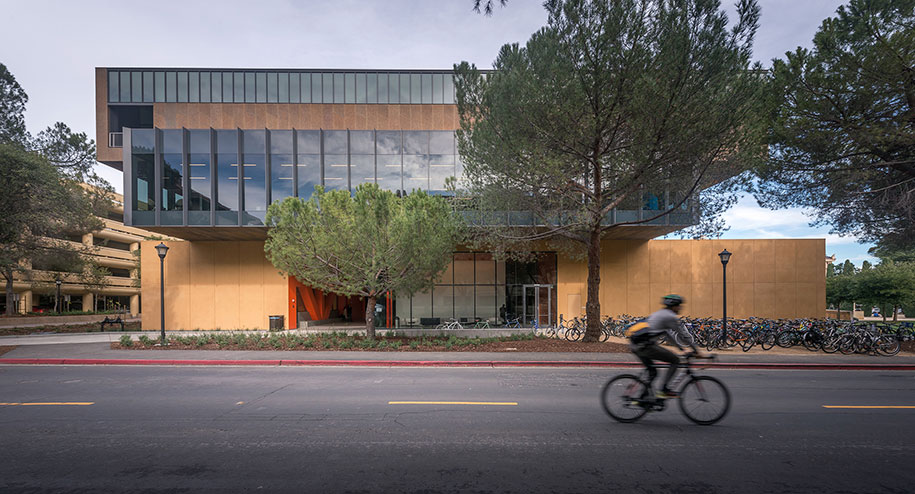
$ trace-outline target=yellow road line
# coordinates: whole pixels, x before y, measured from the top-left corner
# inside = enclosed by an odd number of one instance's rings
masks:
[[[478,405],[501,406],[517,406],[518,402],[471,402],[449,401],[389,401],[388,405]]]
[[[85,406],[94,405],[94,402],[23,402],[19,403],[13,402],[4,403],[0,402],[0,406]]]
[[[823,405],[823,408],[836,409],[915,409],[915,406],[861,406],[839,405]]]

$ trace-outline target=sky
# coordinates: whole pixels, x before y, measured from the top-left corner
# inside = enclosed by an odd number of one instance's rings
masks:
[[[95,139],[94,68],[109,66],[178,67],[449,69],[455,62],[469,61],[480,67],[490,67],[501,46],[507,43],[523,43],[548,20],[540,0],[511,0],[489,18],[471,11],[472,0],[326,0],[233,0],[209,1],[195,0],[146,2],[1,0],[7,19],[0,33],[0,58],[30,96],[26,114],[27,127],[34,134],[60,120]],[[804,211],[795,209],[773,211],[760,208],[752,197],[744,197],[724,216],[729,228],[721,238],[826,238],[826,253],[861,264],[863,260],[877,261],[867,254],[868,244],[859,244],[857,239],[830,234],[828,227],[812,228]],[[800,46],[808,47],[820,24],[845,2],[838,0],[759,0],[762,16],[753,56],[765,66]],[[120,191],[122,187],[122,173],[100,164],[97,171]],[[723,0],[722,7],[733,15],[735,0]]]

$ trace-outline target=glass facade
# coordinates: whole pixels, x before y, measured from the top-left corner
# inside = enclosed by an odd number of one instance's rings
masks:
[[[309,199],[318,184],[330,189],[353,191],[359,184],[376,183],[383,189],[402,194],[418,189],[436,195],[450,195],[449,179],[462,179],[463,166],[458,157],[454,131],[344,130],[234,130],[132,129],[129,161],[134,164],[126,181],[133,212],[133,224],[138,226],[167,225],[208,225],[263,226],[269,203],[291,196]],[[648,219],[666,209],[672,212],[648,223],[662,225],[691,225],[695,216],[693,201],[681,202],[681,196],[672,185],[668,190],[633,196],[606,217],[607,224]],[[531,212],[511,211],[492,220],[513,225],[535,225]]]
[[[131,175],[134,224],[155,225],[227,225],[260,226],[264,224],[267,206],[272,202],[291,196],[310,198],[316,185],[323,185],[326,189],[351,190],[363,183],[378,183],[382,188],[399,193],[405,190],[421,189],[433,194],[445,193],[443,182],[454,174],[455,151],[454,131],[274,130],[131,129],[132,141],[131,159],[134,164]],[[157,201],[155,178],[158,172],[160,180],[160,194]],[[157,220],[155,212],[157,203],[161,204]]]
[[[183,130],[162,130],[161,134],[162,150],[160,154],[162,175],[161,180],[161,206],[160,220],[162,225],[183,225],[184,194],[183,189]]]
[[[189,151],[188,176],[189,184],[188,225],[209,225],[211,221],[212,201],[212,172],[210,155],[211,143],[210,131],[205,130],[191,130],[188,137]]]
[[[259,71],[237,72],[218,70],[172,71],[108,69],[108,103],[168,102],[215,103],[344,103],[367,104],[455,104],[453,73],[447,71],[437,72],[324,72],[302,71]]]
[[[132,220],[134,225],[155,225],[156,221],[155,214],[156,205],[155,194],[156,187],[155,176],[155,129],[134,129],[131,135],[131,166],[132,176],[130,181],[131,195]]]
[[[500,322],[503,316],[510,318],[533,314],[535,310],[531,298],[533,288],[541,289],[539,313],[544,315],[543,322],[548,316],[554,323],[557,319],[555,290],[557,277],[557,254],[550,252],[539,253],[535,260],[530,262],[508,261],[496,261],[491,253],[469,252],[454,252],[452,261],[430,291],[412,295],[398,295],[395,301],[395,316],[401,327],[433,326],[453,318],[465,323],[472,323],[477,320],[488,320],[491,324]]]

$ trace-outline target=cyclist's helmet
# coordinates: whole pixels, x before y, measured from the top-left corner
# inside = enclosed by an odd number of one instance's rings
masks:
[[[684,303],[684,298],[678,295],[674,294],[670,294],[663,297],[662,302],[663,305],[668,308],[678,306]]]

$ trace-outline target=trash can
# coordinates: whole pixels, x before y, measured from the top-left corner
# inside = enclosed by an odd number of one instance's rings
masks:
[[[269,318],[269,331],[280,331],[284,330],[284,315],[270,315]]]

